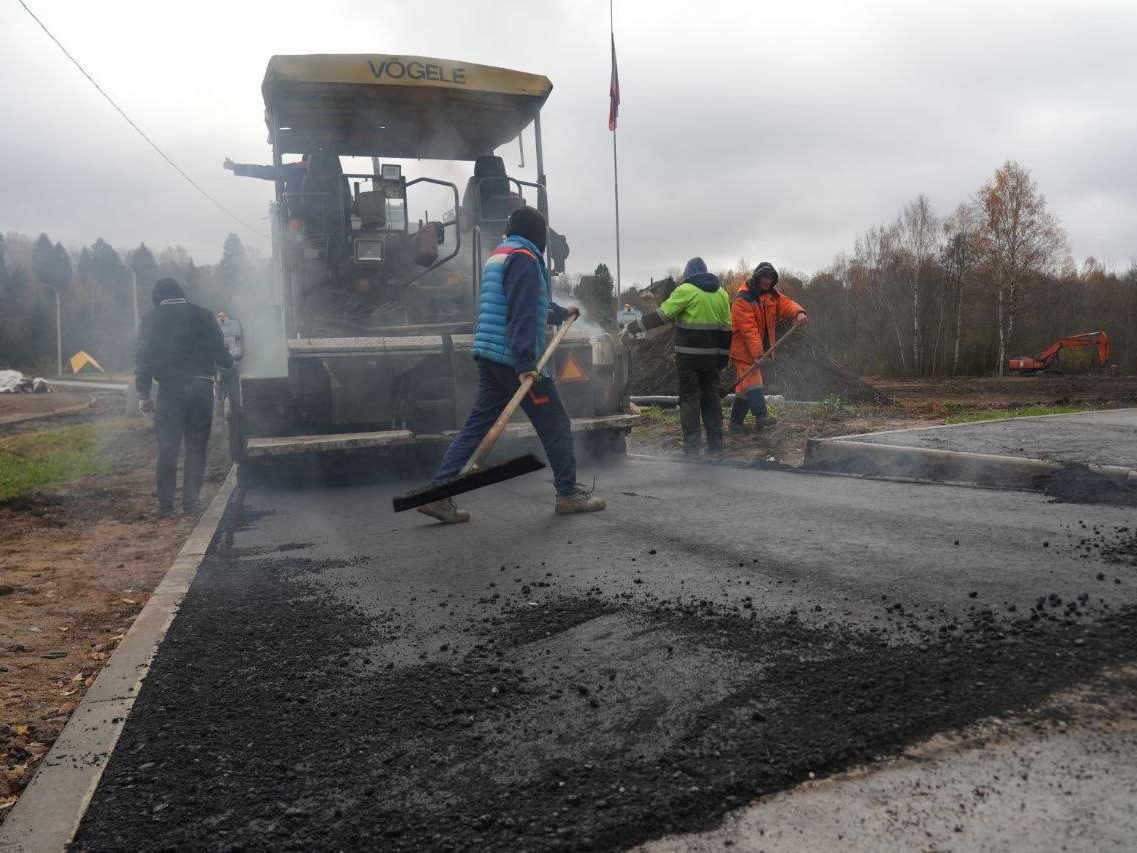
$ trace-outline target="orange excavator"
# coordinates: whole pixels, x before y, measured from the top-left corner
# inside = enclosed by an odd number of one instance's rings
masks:
[[[1031,375],[1041,372],[1060,373],[1058,355],[1062,349],[1069,347],[1094,346],[1098,347],[1098,356],[1099,366],[1103,368],[1107,365],[1109,357],[1109,347],[1107,335],[1103,330],[1072,335],[1055,342],[1035,358],[1021,356],[1008,359],[1008,369],[1012,374]]]

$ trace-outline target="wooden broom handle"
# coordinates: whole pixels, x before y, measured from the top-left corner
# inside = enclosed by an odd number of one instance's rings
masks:
[[[744,374],[734,381],[733,386],[735,388],[749,377],[760,365],[764,361],[773,354],[777,348],[801,327],[800,323],[795,321],[794,325],[753,363]]]
[[[459,473],[459,477],[475,469],[489,453],[535,381],[531,375],[522,380],[518,389],[502,411],[493,425],[483,438],[466,464]],[[563,340],[573,323],[579,315],[571,315],[561,326],[538,361],[535,369],[538,374],[547,364],[555,350]]]

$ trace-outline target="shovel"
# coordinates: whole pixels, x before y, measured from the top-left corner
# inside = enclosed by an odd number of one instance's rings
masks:
[[[727,388],[735,388],[743,382],[769,358],[773,355],[774,351],[801,327],[800,323],[795,322],[793,326],[780,338],[776,341],[740,376]],[[728,390],[720,391],[720,396],[726,396],[731,392]]]
[[[450,478],[393,497],[394,512],[400,512],[542,469],[546,465],[532,453],[520,455],[490,466],[483,467],[483,463],[533,384],[533,377],[529,376],[522,380],[517,390],[459,473]],[[566,319],[536,364],[538,374],[545,366],[566,335],[576,318],[575,316]]]

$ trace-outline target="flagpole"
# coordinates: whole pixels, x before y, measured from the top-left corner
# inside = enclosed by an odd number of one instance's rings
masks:
[[[616,300],[618,309],[621,303],[621,255],[620,232],[618,173],[617,142],[617,133],[614,127],[612,131],[613,151],[613,165],[616,237]],[[614,0],[610,0],[610,37],[613,48],[613,61],[614,59],[614,21],[613,12]]]

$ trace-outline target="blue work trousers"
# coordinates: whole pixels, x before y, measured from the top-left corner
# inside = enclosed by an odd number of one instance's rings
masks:
[[[751,387],[743,394],[736,394],[732,405],[731,416],[731,421],[736,424],[743,424],[748,412],[753,412],[757,419],[768,415],[765,393],[762,388]]]
[[[434,478],[435,483],[458,474],[518,388],[519,382],[513,367],[478,358],[478,386],[473,408],[462,428],[452,441]],[[554,475],[554,482],[558,494],[567,495],[576,492],[576,464],[570,418],[559,395],[554,380],[542,377],[532,387],[520,404],[536,431]]]

